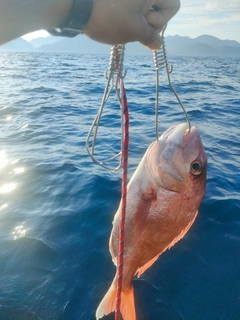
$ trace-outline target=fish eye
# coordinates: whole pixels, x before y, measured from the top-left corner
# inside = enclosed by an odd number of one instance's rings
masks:
[[[197,176],[201,174],[202,172],[202,167],[198,161],[194,161],[191,165],[191,172],[192,174]]]

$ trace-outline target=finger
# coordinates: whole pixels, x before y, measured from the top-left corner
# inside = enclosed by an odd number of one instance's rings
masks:
[[[163,27],[176,13],[180,7],[180,0],[155,0],[154,4],[150,1],[148,1],[148,5],[150,2],[152,6],[145,15],[145,17],[148,27],[145,26],[145,29],[143,34],[144,38],[140,42],[149,48],[155,50],[160,48],[161,44],[161,38],[159,34],[163,28]],[[154,10],[151,10],[153,6]]]
[[[176,14],[179,9],[181,3],[177,0],[169,0],[161,3],[161,7],[159,7],[154,4],[153,9],[149,10],[145,15],[146,19],[147,19],[148,23],[157,29],[162,29],[163,26]]]
[[[163,16],[166,21],[168,21],[179,11],[180,7],[180,0],[155,0],[153,7],[159,11],[161,11]]]
[[[148,25],[147,27],[142,34],[142,39],[140,39],[140,43],[141,43],[147,47],[152,50],[158,50],[161,46],[162,43],[160,35],[158,31],[154,28]]]
[[[146,19],[149,25],[153,27],[153,28],[157,30],[161,30],[162,28],[167,22],[164,16],[163,17],[162,11],[149,11],[146,15]]]

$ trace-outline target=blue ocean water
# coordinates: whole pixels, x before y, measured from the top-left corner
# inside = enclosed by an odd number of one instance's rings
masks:
[[[108,68],[108,56],[98,55],[24,53],[0,53],[0,265],[0,320],[27,320],[31,319],[56,320],[93,320],[97,306],[111,283],[115,270],[108,249],[108,241],[111,229],[113,216],[119,204],[121,187],[121,172],[108,172],[92,162],[85,149],[85,141],[89,128],[100,105],[105,85],[104,71]],[[168,60],[174,67],[172,82],[188,112],[192,124],[198,127],[208,156],[207,190],[196,221],[186,236],[170,250],[164,253],[154,265],[139,279],[134,280],[137,320],[240,320],[240,159],[240,59],[172,57]],[[130,137],[129,176],[133,173],[148,146],[155,138],[155,75],[151,56],[126,56],[125,63],[127,74],[125,81],[130,112]],[[120,137],[120,117],[116,98],[111,96],[104,113],[96,148],[98,154],[108,157],[119,151]],[[168,86],[163,72],[160,83],[160,99],[159,128],[160,134],[171,126],[185,121],[183,114]],[[112,315],[105,319],[114,319]]]

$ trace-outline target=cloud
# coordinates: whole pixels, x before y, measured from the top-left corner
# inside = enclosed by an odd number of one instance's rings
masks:
[[[49,33],[45,30],[40,30],[35,32],[29,33],[27,34],[22,37],[24,39],[28,41],[29,41],[35,38],[41,37],[45,37],[49,36]]]
[[[210,2],[204,1],[206,2],[205,7],[212,11],[212,10],[216,11],[215,10],[219,11],[219,10],[223,11],[224,10],[228,11],[231,10],[239,10],[240,8],[240,4],[239,0],[232,0],[228,1],[224,0],[213,0]]]
[[[227,1],[221,0],[213,0],[209,1],[203,0],[182,0],[180,10],[176,16],[170,21],[166,34],[176,34],[194,37],[204,34],[209,34],[224,39],[234,39],[240,42],[240,0],[234,0]]]

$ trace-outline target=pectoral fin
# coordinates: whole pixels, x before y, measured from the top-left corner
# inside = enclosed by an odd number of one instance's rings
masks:
[[[155,201],[157,197],[156,193],[154,189],[154,188],[151,187],[143,193],[141,195],[140,200],[136,209],[135,217],[135,221],[136,229],[138,235],[141,236],[142,231],[146,225],[148,219],[149,213],[151,207],[152,201]]]

